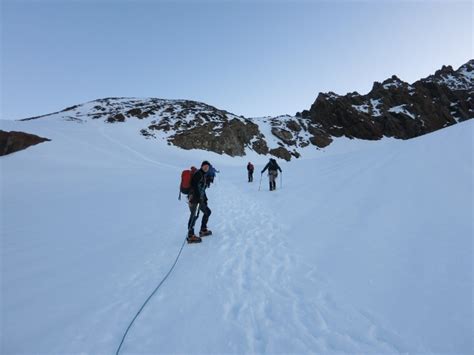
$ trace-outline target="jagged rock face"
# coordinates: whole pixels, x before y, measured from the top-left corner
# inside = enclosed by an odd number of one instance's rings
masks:
[[[28,148],[30,146],[38,144],[46,141],[50,141],[50,139],[37,136],[29,133],[13,131],[9,132],[0,130],[0,156],[6,155],[15,152]]]
[[[312,123],[318,125],[331,136],[342,136],[372,140],[380,139],[384,136],[406,139],[415,137],[474,117],[474,61],[473,59],[455,71],[450,67],[444,67],[433,75],[415,82],[411,85],[394,76],[381,83],[376,82],[370,92],[366,95],[351,93],[344,96],[340,96],[333,93],[320,94],[308,112],[304,110],[302,116],[310,119]]]

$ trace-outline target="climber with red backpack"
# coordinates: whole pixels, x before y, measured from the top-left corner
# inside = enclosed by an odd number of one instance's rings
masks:
[[[208,199],[205,192],[206,188],[206,174],[209,170],[211,164],[207,161],[203,161],[199,170],[195,168],[193,169],[183,171],[182,174],[180,189],[180,193],[187,194],[188,196],[188,202],[190,210],[190,217],[188,223],[188,230],[187,243],[197,243],[201,242],[201,238],[213,234],[207,227],[207,223],[211,212],[207,204]],[[196,236],[194,232],[194,227],[199,215],[200,210],[203,214],[199,236]]]

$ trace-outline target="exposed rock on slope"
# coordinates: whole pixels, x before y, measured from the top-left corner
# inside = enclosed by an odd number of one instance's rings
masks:
[[[15,152],[28,148],[30,146],[38,144],[47,141],[51,140],[46,138],[41,137],[31,134],[23,132],[18,132],[14,131],[8,132],[0,130],[0,156],[6,155]]]
[[[333,93],[320,94],[308,112],[303,110],[302,117],[310,119],[313,124],[318,125],[329,136],[342,136],[372,140],[380,139],[384,136],[407,139],[431,132],[474,117],[474,59],[454,71],[450,66],[443,68],[427,78],[419,80],[411,85],[394,76],[381,83],[375,82],[372,89],[367,95],[351,93],[344,96],[340,96]]]

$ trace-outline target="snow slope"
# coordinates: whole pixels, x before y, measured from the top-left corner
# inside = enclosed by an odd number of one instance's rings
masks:
[[[0,130],[24,130],[53,140],[1,158],[1,354],[49,353],[114,354],[128,323],[169,269],[185,237],[188,214],[186,203],[177,200],[180,171],[207,158],[221,171],[208,193],[212,213],[209,226],[215,233],[198,245],[186,245],[173,273],[147,305],[131,329],[120,353],[462,353],[472,353],[473,151],[473,121],[469,121],[410,141],[387,140],[376,142],[338,140],[326,151],[320,151],[305,159],[282,164],[284,185],[269,193],[265,175],[259,192],[259,172],[252,184],[246,182],[245,164],[250,158],[260,170],[266,161],[263,157],[232,158],[202,151],[185,151],[146,140],[136,134],[133,120],[123,125],[85,124],[41,119],[23,122],[1,121]]]

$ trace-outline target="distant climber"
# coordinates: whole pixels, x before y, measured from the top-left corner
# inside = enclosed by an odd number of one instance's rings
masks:
[[[247,165],[248,177],[248,182],[253,182],[253,178],[254,166],[250,161]]]
[[[282,171],[275,159],[271,158],[270,159],[269,161],[261,172],[262,175],[268,168],[269,183],[270,191],[272,191],[276,189],[276,179],[278,175],[278,171],[282,172]]]

